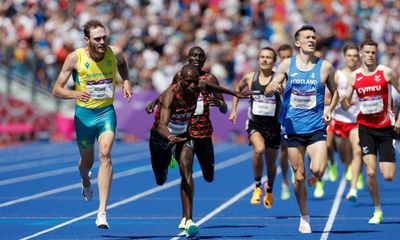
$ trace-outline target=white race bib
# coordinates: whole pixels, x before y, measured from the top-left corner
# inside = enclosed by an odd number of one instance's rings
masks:
[[[171,122],[170,120],[167,127],[170,133],[174,135],[179,135],[185,133],[187,130],[188,122]]]
[[[311,109],[316,107],[316,90],[314,90],[306,92],[302,92],[295,89],[292,89],[290,101],[290,105],[294,108],[302,109],[307,110]]]
[[[362,114],[373,114],[378,113],[383,111],[383,101],[382,96],[379,95],[377,96],[361,98],[360,97],[359,102],[360,110]]]
[[[260,95],[260,99],[254,100],[253,99],[252,108],[252,113],[253,115],[268,116],[275,116],[276,104],[276,100],[275,96],[271,97],[267,97],[263,95]]]
[[[197,104],[196,109],[194,115],[202,115],[204,112],[204,103],[203,99],[204,101],[203,95],[200,94],[197,100]]]
[[[92,100],[93,99],[100,99],[113,98],[113,84],[112,79],[103,79],[105,80],[95,81],[88,81],[86,85],[86,89],[90,92]]]

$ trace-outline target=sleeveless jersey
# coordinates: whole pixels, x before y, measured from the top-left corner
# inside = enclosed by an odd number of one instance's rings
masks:
[[[210,92],[203,90],[200,94],[197,100],[197,104],[195,112],[190,121],[189,130],[190,136],[194,138],[207,138],[212,136],[213,129],[209,115],[210,115]],[[200,73],[200,80],[205,80],[208,76],[208,72],[202,71]]]
[[[351,106],[350,107],[347,111],[342,108],[341,104],[338,104],[336,108],[334,109],[333,114],[333,119],[341,122],[350,123],[356,123],[357,119],[356,118],[359,112],[359,106],[356,94],[354,92],[352,101],[358,103]],[[347,75],[341,70],[337,70],[336,74],[338,77],[337,89],[339,93],[339,96],[343,96],[346,94],[347,82]]]
[[[271,96],[265,96],[264,93],[266,88],[271,81],[265,85],[261,85],[259,81],[260,71],[256,71],[253,76],[251,90],[251,97],[249,101],[250,102],[248,110],[248,119],[254,122],[261,124],[267,124],[273,122],[278,122],[278,117],[280,110],[281,104],[280,97],[278,93],[276,93]]]
[[[326,127],[323,120],[324,102],[325,86],[321,84],[320,72],[323,61],[323,59],[318,58],[316,63],[312,69],[308,71],[303,71],[297,68],[296,63],[296,56],[291,57],[291,58],[287,85],[283,93],[283,108],[281,114],[281,120],[287,134],[305,134],[314,132],[325,128]]]
[[[195,112],[198,93],[195,93],[196,95],[191,102],[187,104],[183,104],[181,100],[184,94],[177,91],[178,84],[172,84],[172,91],[176,98],[176,103],[171,110],[170,118],[167,127],[171,134],[178,135],[186,134],[188,126],[190,122],[190,119]],[[152,127],[153,130],[157,130],[159,125],[160,119],[160,108],[157,108],[155,115],[155,120]]]
[[[378,65],[376,71],[370,75],[364,75],[361,71],[361,69],[356,70],[355,80],[353,85],[359,99],[360,111],[357,117],[357,121],[364,126],[371,128],[386,128],[394,125],[395,118],[393,112],[393,107],[391,95],[391,89],[389,83],[384,76],[384,66]]]
[[[88,90],[91,95],[89,101],[83,102],[77,99],[75,103],[79,106],[91,109],[104,107],[113,104],[116,81],[117,61],[110,47],[107,47],[104,58],[98,62],[93,61],[86,53],[84,49],[80,48],[76,50],[78,58],[77,67],[77,71],[73,70],[73,77],[75,84],[75,88],[79,91]]]

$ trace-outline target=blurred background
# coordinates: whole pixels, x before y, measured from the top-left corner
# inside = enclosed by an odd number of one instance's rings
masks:
[[[129,75],[134,88],[133,100],[128,105],[121,96],[121,90],[117,88],[115,105],[118,116],[118,141],[137,141],[146,139],[154,117],[145,113],[144,107],[169,85],[175,72],[182,66],[189,48],[197,44],[206,51],[207,57],[205,68],[216,76],[223,86],[230,88],[246,73],[255,69],[257,65],[257,55],[260,48],[270,46],[276,49],[283,43],[292,45],[294,32],[303,24],[312,24],[318,32],[318,45],[327,60],[338,68],[343,67],[341,49],[346,42],[359,43],[366,38],[371,38],[379,43],[379,63],[389,66],[400,76],[400,0],[364,0],[358,1],[340,0],[172,0],[99,0],[73,1],[69,0],[2,0],[0,7],[0,146],[33,141],[71,141],[75,137],[73,124],[74,100],[57,100],[51,96],[51,90],[66,56],[76,48],[85,47],[81,27],[88,19],[97,19],[107,26],[110,44],[122,46],[129,64]],[[248,101],[241,101],[239,107],[239,121],[235,126],[228,121],[228,115],[223,115],[216,111],[212,113],[216,141],[223,140],[246,141],[244,130]],[[67,87],[73,88],[72,78]],[[229,108],[231,98],[226,96]]]

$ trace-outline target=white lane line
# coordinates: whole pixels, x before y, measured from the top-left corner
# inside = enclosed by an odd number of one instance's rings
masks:
[[[0,204],[0,208],[32,200],[40,198],[59,193],[74,189],[78,189],[81,188],[81,183],[75,183],[77,184],[73,184],[58,188],[53,189],[43,192],[24,197],[6,202]],[[113,179],[117,179],[137,174],[152,170],[151,165],[146,165],[144,166],[143,166],[132,169],[114,174]],[[96,184],[98,180],[94,179],[93,181],[92,179],[92,184]]]
[[[333,204],[331,210],[329,214],[329,217],[326,224],[322,234],[320,240],[327,240],[331,229],[332,229],[333,224],[340,205],[342,199],[343,193],[345,189],[346,185],[346,180],[344,176],[342,176],[341,181],[338,188]]]
[[[251,192],[254,188],[254,183],[253,183],[247,187],[243,190],[234,196],[226,202],[225,202],[204,217],[195,223],[199,226],[210,219],[214,216],[221,212],[240,199]],[[176,237],[171,238],[171,240],[176,240],[185,235],[185,231],[181,231]],[[279,167],[278,166],[276,176],[280,174],[281,172],[281,168]],[[264,176],[261,181],[265,182],[267,178]]]
[[[13,164],[0,167],[0,173],[26,169],[30,169],[44,166],[57,165],[63,163],[72,162],[76,162],[80,157],[78,151],[77,153],[69,154],[68,155],[62,154],[62,158],[61,161],[59,156],[49,157],[46,156],[46,160],[43,160],[43,154],[41,160],[40,158],[36,159],[39,161],[30,161],[22,163]],[[137,147],[139,148],[129,149],[124,149],[124,151],[118,151],[118,156],[113,156],[113,159],[118,159],[118,158],[126,156],[128,154],[134,154],[140,152],[141,152],[147,148],[143,147]]]
[[[40,198],[59,193],[67,191],[74,189],[77,189],[81,187],[81,183],[75,183],[77,184],[73,184],[58,188],[53,189],[35,194],[24,197],[6,202],[2,203],[0,203],[0,208],[12,205],[19,203],[28,201]],[[151,170],[151,165],[147,165],[145,166],[144,166],[125,171],[114,174],[113,179],[116,179],[132,175]],[[231,148],[228,146],[223,146],[216,149],[215,153],[219,153],[227,150]],[[97,179],[93,179],[95,180],[92,180],[92,184],[96,184],[97,183]],[[113,164],[115,164],[125,162],[120,160]],[[128,158],[131,159],[132,155]],[[137,156],[132,156],[135,157],[139,157]]]
[[[19,177],[2,180],[0,180],[0,186],[8,185],[31,180],[39,179],[47,177],[55,176],[73,172],[75,171],[77,167],[75,166],[73,167],[69,167],[55,170],[38,173],[37,174],[27,175]],[[121,157],[117,157],[113,159],[113,164],[115,165],[117,164],[130,162],[139,160],[135,158],[142,158],[145,156],[149,156],[149,155],[148,151],[144,152],[143,151],[140,153],[138,153]],[[217,148],[216,149],[215,153],[219,153],[227,150],[231,148],[232,147],[228,145],[224,145],[224,146]],[[93,168],[97,168],[96,164]]]
[[[33,180],[49,177],[54,176],[60,175],[68,173],[77,171],[77,166],[72,166],[74,167],[68,167],[39,173],[13,178],[2,180],[0,182],[0,186],[1,186],[18,183]],[[141,152],[141,153],[129,155],[130,156],[125,156],[120,158],[116,158],[113,162],[114,165],[124,163],[136,161],[139,159],[147,158],[149,154],[148,152]],[[93,168],[99,167],[95,164]]]
[[[141,198],[174,186],[180,184],[181,180],[182,179],[178,178],[161,186],[156,187],[143,192],[132,196],[124,200],[116,202],[110,205],[109,205],[107,209],[111,209],[131,202]],[[90,212],[68,221],[52,227],[36,233],[20,239],[25,240],[34,238],[63,227],[73,223],[92,216],[97,214],[97,210]],[[250,151],[220,163],[215,166],[215,170],[220,170],[227,167],[231,166],[249,159],[252,157],[253,153],[254,152]],[[203,175],[202,174],[201,170],[193,173],[193,178],[197,178]]]

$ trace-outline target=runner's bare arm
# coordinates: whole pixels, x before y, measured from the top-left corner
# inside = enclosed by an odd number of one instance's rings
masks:
[[[58,98],[69,99],[78,99],[85,102],[89,100],[90,98],[90,93],[87,91],[79,91],[69,90],[64,88],[70,77],[76,66],[78,61],[77,52],[75,51],[68,55],[66,59],[59,75],[53,88],[52,95]]]
[[[344,94],[343,99],[341,102],[342,106],[344,110],[348,110],[353,103],[352,102],[353,95],[354,89],[354,84],[355,74],[353,73],[351,73],[348,78],[347,80],[345,96]]]
[[[128,66],[127,62],[121,48],[116,46],[110,46],[115,56],[117,61],[118,71],[122,79],[123,83],[123,94],[126,99],[127,99],[129,103],[132,97],[132,87],[130,81],[129,82]]]
[[[327,79],[326,81],[327,87],[331,94],[332,95],[331,100],[329,106],[329,122],[330,120],[330,114],[332,113],[336,106],[339,101],[340,96],[337,90],[337,85],[335,79],[335,74],[336,72],[332,65],[326,61],[323,62],[326,63],[323,70],[326,71],[327,75]],[[328,118],[328,114],[327,112],[327,116]]]
[[[250,89],[249,83],[249,79],[251,79],[254,72],[242,76],[244,77],[237,83],[235,87],[235,91],[238,92],[244,90],[246,87]],[[232,109],[229,118],[229,120],[236,124],[237,116],[237,108],[239,100],[237,97],[234,97],[232,103]]]
[[[270,95],[277,92],[282,93],[283,89],[283,85],[282,85],[287,78],[290,65],[290,58],[283,60],[279,65],[277,71],[274,76],[271,83],[267,86],[265,90],[264,95]]]

